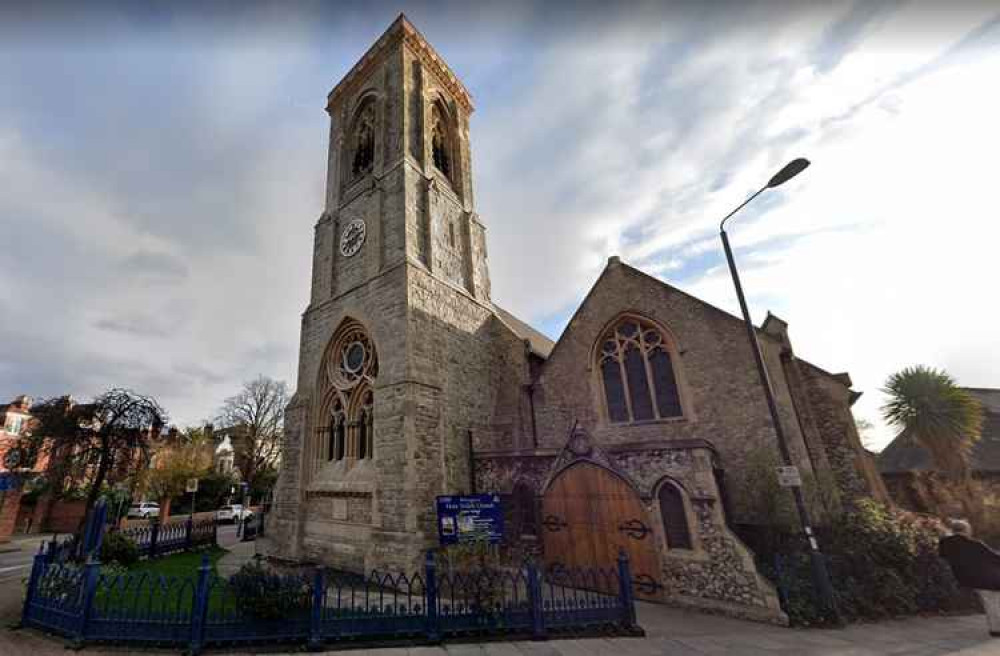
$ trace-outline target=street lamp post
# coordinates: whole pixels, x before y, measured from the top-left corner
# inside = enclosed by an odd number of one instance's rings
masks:
[[[785,434],[780,420],[772,384],[763,360],[761,348],[749,312],[734,258],[724,226],[729,219],[765,190],[779,186],[801,172],[810,165],[808,160],[800,158],[790,162],[769,180],[768,184],[757,191],[724,218],[720,224],[720,235],[746,327],[748,338],[765,395],[783,463],[787,466],[793,465]],[[791,489],[802,529],[808,541],[814,581],[821,600],[826,605],[837,625],[842,623],[835,599],[826,563],[815,536],[800,485],[792,485]]]

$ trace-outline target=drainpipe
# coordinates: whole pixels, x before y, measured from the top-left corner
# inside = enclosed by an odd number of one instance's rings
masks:
[[[531,425],[532,445],[534,449],[538,449],[538,441],[534,395],[534,383],[525,386],[528,396],[530,413]]]

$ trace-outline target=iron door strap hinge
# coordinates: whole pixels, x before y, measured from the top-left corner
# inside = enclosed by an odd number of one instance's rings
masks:
[[[639,574],[633,578],[633,587],[639,592],[643,594],[651,595],[664,588],[665,586],[647,574]]]
[[[645,539],[648,534],[652,532],[650,528],[645,523],[638,519],[631,519],[620,524],[618,528],[619,531],[624,533],[630,537],[639,540]]]
[[[568,523],[560,517],[551,514],[546,516],[542,522],[542,525],[551,532],[558,532],[568,525]]]

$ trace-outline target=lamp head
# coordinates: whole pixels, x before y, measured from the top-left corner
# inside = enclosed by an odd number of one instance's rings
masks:
[[[808,167],[810,163],[806,158],[797,158],[787,164],[777,173],[771,178],[767,185],[768,188],[774,188],[786,182],[800,173]]]

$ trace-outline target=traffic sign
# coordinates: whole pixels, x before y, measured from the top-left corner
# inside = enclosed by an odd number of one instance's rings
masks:
[[[198,489],[199,478],[191,478],[187,480],[186,487],[186,492],[191,493],[196,493]]]

